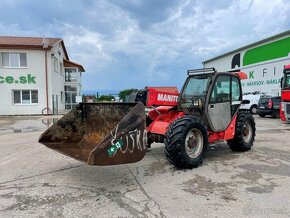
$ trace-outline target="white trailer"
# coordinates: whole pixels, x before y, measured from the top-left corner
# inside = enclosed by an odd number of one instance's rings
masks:
[[[265,39],[232,51],[205,61],[203,63],[204,67],[215,67],[219,71],[242,71],[248,74],[248,79],[242,82],[243,92],[262,92],[274,96],[280,95],[281,88],[280,87],[280,81],[283,75],[283,66],[290,64],[290,31],[287,31]]]

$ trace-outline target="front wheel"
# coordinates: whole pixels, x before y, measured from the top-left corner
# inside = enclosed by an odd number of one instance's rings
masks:
[[[250,150],[253,145],[253,144],[255,137],[256,128],[255,127],[255,122],[253,116],[248,112],[243,111],[239,111],[237,116],[236,127],[235,135],[233,139],[227,141],[229,148],[234,151],[246,151]]]
[[[191,169],[200,165],[201,165],[203,160],[205,156],[208,145],[208,137],[207,130],[206,126],[202,120],[196,117],[192,116],[185,116],[175,121],[170,125],[169,129],[166,134],[165,143],[165,148],[166,156],[170,162],[174,165],[179,168],[187,168]]]

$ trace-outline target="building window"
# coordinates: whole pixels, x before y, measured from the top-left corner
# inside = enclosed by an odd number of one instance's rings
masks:
[[[38,90],[13,90],[13,103],[16,104],[28,105],[29,104],[37,104],[38,102]]]
[[[0,63],[3,67],[12,68],[26,68],[27,66],[27,57],[26,53],[14,53],[2,52],[4,53],[0,53],[0,59],[1,59]]]
[[[76,105],[77,105],[76,99],[77,93],[77,87],[71,86],[65,86],[65,109],[71,109]]]
[[[65,68],[65,82],[78,82],[78,75],[77,68]]]
[[[54,65],[54,70],[55,72],[59,72],[59,68],[58,59],[54,57],[54,61],[53,59]]]

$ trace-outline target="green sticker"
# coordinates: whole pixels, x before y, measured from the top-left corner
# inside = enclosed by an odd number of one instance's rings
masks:
[[[252,64],[256,64],[264,61],[268,61],[280,58],[287,57],[290,51],[290,37],[288,37],[279,40],[250,49],[246,51],[243,57],[243,66],[246,66]]]
[[[124,143],[122,143],[124,142],[120,139],[117,143],[112,145],[112,147],[107,150],[107,152],[110,157],[114,155],[117,150],[122,147]]]

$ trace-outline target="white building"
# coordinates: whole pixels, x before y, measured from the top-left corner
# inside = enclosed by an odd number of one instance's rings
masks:
[[[64,44],[63,40],[59,38],[16,37],[0,36],[0,115],[27,115],[47,113],[52,114],[64,113],[66,109],[71,109],[76,103],[76,96],[79,96],[81,91],[81,75],[84,69],[81,65],[70,61]]]
[[[271,95],[280,95],[280,80],[283,74],[283,66],[290,64],[290,30],[282,33],[234,50],[216,57],[210,59],[203,62],[204,67],[213,67],[217,69],[217,71],[244,71],[248,76],[247,80],[242,81],[243,92],[252,92],[257,91],[264,92]]]

